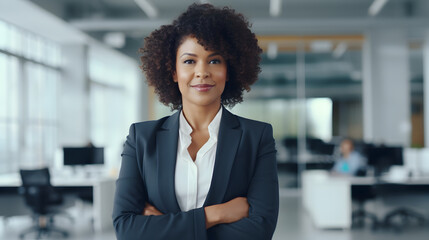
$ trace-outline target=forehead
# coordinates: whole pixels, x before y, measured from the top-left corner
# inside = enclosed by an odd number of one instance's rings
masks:
[[[197,38],[191,36],[187,36],[182,40],[180,45],[178,46],[177,53],[179,54],[188,52],[191,53],[199,52],[200,53],[211,54],[215,52],[211,50],[208,50],[203,46],[199,43]]]

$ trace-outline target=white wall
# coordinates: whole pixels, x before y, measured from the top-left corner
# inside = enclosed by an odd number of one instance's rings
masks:
[[[64,44],[61,49],[64,63],[62,67],[63,71],[59,97],[59,107],[58,111],[59,115],[59,127],[58,146],[73,146],[86,145],[89,141],[90,134],[88,109],[89,105],[89,83],[87,67],[87,47],[82,44]]]
[[[408,146],[410,142],[411,132],[410,113],[410,82],[408,44],[407,34],[405,30],[387,29],[385,30],[375,29],[367,32],[363,52],[363,107],[364,137],[365,141],[388,144]]]

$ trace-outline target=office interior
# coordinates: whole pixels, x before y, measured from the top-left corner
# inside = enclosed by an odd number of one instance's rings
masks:
[[[263,52],[259,79],[244,96],[244,102],[229,110],[238,115],[272,124],[276,143],[280,192],[280,208],[278,224],[273,239],[426,239],[429,229],[429,86],[429,0],[273,0],[267,1],[209,0],[205,1],[218,6],[230,6],[248,17]],[[194,1],[154,0],[58,0],[2,0],[0,7],[0,239],[17,239],[28,228],[41,223],[33,219],[34,213],[26,202],[20,170],[48,168],[53,189],[63,194],[60,212],[54,219],[57,226],[67,231],[67,235],[43,233],[43,239],[116,239],[111,221],[114,188],[121,162],[120,154],[131,123],[161,118],[172,113],[169,108],[159,103],[153,89],[147,86],[139,65],[138,49],[150,32],[174,19]],[[340,155],[340,143],[345,138],[353,139],[356,149],[366,160],[364,171],[357,176],[340,176],[330,173]],[[38,235],[31,233],[30,238]]]

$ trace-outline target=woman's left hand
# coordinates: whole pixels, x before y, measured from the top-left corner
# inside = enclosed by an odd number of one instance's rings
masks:
[[[161,212],[152,205],[148,203],[146,203],[144,210],[142,214],[143,215],[147,216],[152,215],[163,215],[163,213]]]

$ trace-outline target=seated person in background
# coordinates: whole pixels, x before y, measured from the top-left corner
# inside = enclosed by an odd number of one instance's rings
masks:
[[[353,176],[357,175],[358,170],[365,166],[365,161],[363,157],[356,151],[354,149],[354,144],[352,140],[347,138],[341,142],[340,146],[341,158],[337,159],[335,164],[332,169],[332,173],[344,175]]]

